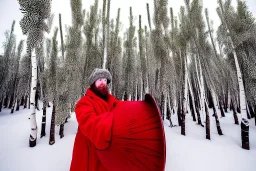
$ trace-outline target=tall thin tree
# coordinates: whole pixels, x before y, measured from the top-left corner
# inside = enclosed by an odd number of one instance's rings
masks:
[[[47,25],[44,20],[48,18],[50,16],[51,8],[51,0],[38,1],[28,0],[29,1],[18,0],[19,4],[20,4],[21,10],[24,15],[20,22],[20,24],[23,34],[28,35],[27,38],[27,55],[31,57],[32,76],[31,81],[30,101],[30,105],[32,105],[31,110],[30,123],[31,121],[31,132],[29,140],[29,144],[31,148],[32,147],[36,146],[37,134],[37,130],[35,102],[35,97],[37,81],[37,63],[36,56],[31,54],[36,46],[40,45],[40,43],[43,39],[44,35],[44,31],[49,32],[48,26]]]

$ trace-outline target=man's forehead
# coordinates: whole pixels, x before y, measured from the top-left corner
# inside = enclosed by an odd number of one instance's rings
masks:
[[[99,78],[98,80],[106,79],[107,81],[107,78]]]
[[[107,81],[107,78],[100,78],[96,80],[96,82]]]

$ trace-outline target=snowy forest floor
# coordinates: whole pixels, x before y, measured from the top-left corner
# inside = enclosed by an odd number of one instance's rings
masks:
[[[180,127],[176,127],[170,128],[168,119],[164,121],[167,151],[166,152],[166,171],[252,171],[256,171],[256,127],[254,123],[254,118],[250,120],[250,143],[251,151],[243,150],[241,147],[240,125],[235,125],[232,113],[226,113],[226,117],[220,119],[221,127],[224,135],[220,137],[217,133],[216,125],[214,117],[211,117],[211,141],[205,139],[205,129],[193,122],[189,112],[186,116],[186,136],[180,135]],[[4,109],[0,113],[0,171],[68,171],[72,155],[73,145],[77,128],[77,124],[74,112],[71,117],[65,125],[65,137],[60,139],[59,134],[59,127],[56,126],[55,139],[56,141],[54,145],[49,145],[49,139],[51,112],[51,107],[47,109],[46,137],[40,138],[42,114],[42,105],[40,102],[40,111],[37,111],[38,137],[37,142],[37,146],[33,148],[28,147],[30,130],[29,110],[21,108],[21,110],[10,114],[10,110]],[[172,117],[174,125],[176,123],[175,117]],[[239,121],[241,119],[238,113]]]

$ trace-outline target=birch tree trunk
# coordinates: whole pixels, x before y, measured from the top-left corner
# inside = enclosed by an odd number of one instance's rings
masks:
[[[254,114],[255,125],[256,127],[256,105],[254,105],[254,110],[255,116]]]
[[[14,113],[15,104],[17,103],[18,106],[17,98],[15,97],[13,104],[12,102],[11,113]],[[15,90],[14,89],[14,91],[15,91]]]
[[[213,101],[213,106],[214,114],[216,121],[217,128],[218,132],[219,135],[223,135],[221,130],[219,121],[218,116],[216,110],[216,105],[215,92],[212,90],[210,90],[212,95]],[[210,36],[210,38],[214,52],[216,58],[218,59],[217,51],[213,40],[213,36],[211,30],[210,24],[209,22],[208,11],[206,7],[205,12],[205,14],[207,22],[208,29]],[[219,100],[220,109],[221,107],[221,112],[222,116],[225,116],[220,102]]]
[[[208,31],[210,35],[210,38],[214,52],[216,58],[218,58],[216,47],[213,40],[213,37],[210,25],[209,20],[208,14],[208,10],[206,7],[205,12],[205,13],[208,29]]]
[[[43,111],[42,122],[41,133],[40,138],[41,138],[46,135],[45,131],[46,125],[46,111],[47,103],[45,99],[44,98],[43,105]]]
[[[251,111],[250,113],[248,102],[246,102],[247,115],[248,119],[251,119]],[[15,101],[14,102],[15,104]]]
[[[210,136],[210,120],[208,108],[208,103],[207,105],[206,100],[204,104],[205,104],[206,121],[206,139],[210,140],[211,139]]]
[[[237,71],[237,74],[239,86],[239,94],[240,100],[239,98],[240,102],[241,114],[242,118],[243,118],[247,119],[246,106],[246,99],[244,87],[243,82],[241,71],[239,66],[237,56],[235,50],[233,54],[234,54],[235,63]],[[232,43],[232,48],[234,48],[233,41]]]
[[[210,137],[210,121],[209,112],[208,105],[206,99],[204,87],[204,81],[202,73],[201,62],[200,64],[200,59],[197,60],[199,60],[199,64],[200,80],[200,85],[199,83],[200,87],[201,97],[201,101],[202,113],[205,112],[205,116],[206,128],[206,139],[210,139],[208,140],[212,139]]]
[[[238,80],[239,86],[239,93],[240,109],[242,119],[246,120],[243,122],[247,122],[250,123],[247,120],[246,102],[246,99],[244,87],[242,76],[242,75],[238,62],[237,56],[235,50],[233,53],[235,61],[235,65],[236,67]],[[249,150],[250,148],[249,140],[248,142],[242,140],[242,148],[245,149]],[[232,49],[236,49],[235,48],[233,44],[233,41],[231,40]],[[244,139],[244,137],[240,137],[243,139]],[[241,128],[241,132],[243,131]]]
[[[147,5],[147,10],[148,22],[150,31],[150,33],[152,29],[151,28],[151,19],[150,15],[149,4],[147,2],[146,7]]]
[[[198,82],[198,84],[200,88],[200,105],[202,113],[203,118],[201,117],[199,118],[202,118],[203,123],[205,119],[204,118],[204,113],[205,109],[204,108],[205,104],[204,106],[205,102],[204,104],[205,94],[203,80],[202,71],[200,61],[198,58],[199,62],[199,64],[197,64],[197,59],[194,61],[196,62],[195,67],[196,65],[196,70]],[[197,65],[199,65],[199,69],[197,67]],[[198,69],[199,70],[199,74],[198,71]]]
[[[23,106],[24,104],[24,95],[22,95],[20,105]]]
[[[172,118],[173,110],[171,109],[170,100],[170,96],[168,93],[167,98],[167,110],[166,119],[169,120],[170,124],[169,127],[173,127],[172,121],[171,116]]]
[[[49,144],[52,145],[55,143],[55,99],[53,102],[52,113],[51,124],[50,129],[50,133]]]
[[[50,60],[51,62],[49,66],[49,87],[50,92],[53,105],[52,109],[52,113],[51,124],[50,133],[49,144],[52,145],[55,143],[55,120],[57,100],[56,101],[57,97],[57,61],[58,43],[56,39],[58,31],[58,29],[56,26],[54,33],[54,35],[52,39],[53,45],[52,44],[51,58]]]
[[[2,109],[2,107],[3,97],[2,99],[1,97],[0,102],[0,113]]]
[[[39,79],[40,81],[41,92],[43,104],[43,113],[41,125],[41,133],[40,138],[41,138],[46,135],[45,131],[46,125],[46,110],[47,106],[46,93],[46,79],[43,73],[44,67],[45,66],[41,67],[41,68],[39,67],[40,76],[41,74],[41,79]],[[42,64],[44,65],[44,63]]]
[[[16,111],[19,111],[20,101],[20,99],[18,99],[17,102]]]
[[[107,64],[108,60],[107,62],[108,52],[108,47],[109,31],[110,29],[109,28],[110,24],[109,26],[110,9],[110,1],[112,0],[108,0],[107,9],[107,16],[106,18],[108,19],[105,19],[105,16],[102,17],[104,17],[104,21],[107,26],[107,30],[106,28],[103,30],[106,37],[105,36],[104,47],[104,53],[103,58],[104,56],[103,63],[103,69],[106,69],[107,68]]]
[[[25,95],[24,105],[24,109],[27,108],[28,98],[28,97],[29,96]]]
[[[178,100],[177,112],[178,124],[180,127],[181,125],[181,121],[182,123],[181,116],[181,104],[180,100],[181,102],[180,97],[180,92],[179,94],[178,97],[179,95]]]
[[[14,103],[12,104],[12,108],[11,113],[15,112],[14,111],[14,108],[17,101],[17,109],[19,105],[19,100],[17,96],[18,92],[17,93],[17,89],[19,82],[20,79],[19,76],[18,72],[19,74],[20,63],[20,59],[23,48],[23,44],[24,40],[21,40],[18,47],[18,51],[16,63],[15,72],[14,83],[13,88],[14,86],[13,92],[14,90],[13,94],[14,98]]]
[[[236,104],[234,100],[235,99],[231,100],[232,107],[234,120],[235,124],[239,125],[237,114],[237,109]]]
[[[60,137],[61,138],[65,137],[64,136],[64,123],[60,125],[59,133]]]
[[[106,47],[106,16],[105,18],[106,12],[106,1],[108,0],[103,0],[103,4],[102,19],[102,30],[103,28],[102,32],[103,36],[102,34],[103,42],[103,66],[102,66],[105,70],[106,65],[105,67],[106,63],[105,60],[107,57],[106,55],[107,51],[105,45]]]
[[[182,93],[183,91],[182,104],[182,118],[181,133],[183,135],[185,135],[185,121],[186,115],[187,99],[187,89],[188,91],[187,84],[187,79],[188,81],[187,75],[188,77],[187,70],[187,54],[184,54],[183,65],[183,72],[184,70],[183,74],[184,74],[183,86],[182,86],[183,88]]]
[[[217,105],[215,93],[212,89],[212,87],[210,90],[211,92],[213,104],[213,109],[214,115],[216,122],[217,130],[219,135],[223,135],[220,125],[220,124],[217,113],[216,108],[216,103]]]
[[[228,91],[227,98],[228,98],[227,101],[227,108],[229,108],[231,103],[230,91]],[[226,111],[225,110],[225,112],[226,112]]]
[[[225,113],[223,107],[223,102],[222,104],[223,100],[220,100],[219,103],[220,110],[221,112],[221,116],[224,117],[225,117]]]
[[[191,104],[190,102],[192,117],[193,117],[193,121],[196,121],[195,113],[196,113],[195,107],[195,103],[194,96],[192,91],[191,84],[189,78],[188,79],[188,88],[191,99]],[[199,124],[201,125],[202,123],[200,123],[199,122],[199,119],[198,121],[198,125]],[[201,122],[201,119],[200,120],[200,121]]]
[[[139,15],[139,28],[138,32],[139,36],[139,53],[140,57],[141,69],[142,77],[141,81],[142,85],[142,94],[144,95],[146,91],[145,91],[147,86],[149,86],[145,84],[147,84],[147,79],[146,62],[144,50],[144,47],[142,43],[142,34],[141,19],[141,15]]]
[[[62,24],[61,15],[59,12],[59,25],[60,31],[61,45],[62,58],[62,62],[64,62],[64,44],[62,30]]]
[[[32,73],[31,83],[30,100],[30,106],[31,104],[30,111],[30,117],[31,131],[29,141],[29,146],[32,147],[36,146],[37,134],[37,130],[36,113],[35,98],[37,82],[37,68],[36,57],[35,55],[31,55]]]
[[[6,96],[4,102],[4,108],[7,108],[8,106],[9,96],[6,92]]]

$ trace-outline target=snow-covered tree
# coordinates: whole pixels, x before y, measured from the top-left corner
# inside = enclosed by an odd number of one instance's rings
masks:
[[[3,44],[4,50],[4,54],[1,58],[2,71],[0,74],[0,100],[6,108],[8,105],[8,101],[10,101],[10,96],[11,96],[8,92],[8,83],[10,79],[10,73],[9,73],[11,65],[11,59],[13,58],[12,53],[13,55],[13,50],[15,50],[16,39],[14,33],[15,21],[13,21],[10,31],[6,31],[5,34],[6,40]],[[2,104],[0,107],[1,108],[2,108]]]
[[[86,41],[83,46],[84,50],[83,59],[85,63],[84,63],[82,69],[83,67],[82,84],[81,89],[82,93],[80,94],[84,95],[85,91],[85,89],[89,86],[88,83],[88,78],[95,67],[96,68],[100,68],[102,65],[102,60],[103,58],[98,46],[96,41],[93,41],[93,37],[94,35],[96,36],[98,34],[95,34],[97,30],[98,24],[98,17],[97,19],[98,11],[98,0],[95,0],[95,1],[94,5],[90,7],[90,11],[87,14],[86,20],[84,24],[83,31],[84,34],[86,38]]]
[[[62,74],[65,74],[66,82],[69,86],[68,85],[69,98],[68,96],[69,103],[71,104],[71,108],[72,112],[74,109],[74,105],[81,95],[81,74],[79,64],[79,59],[81,59],[82,51],[82,37],[81,28],[83,24],[82,4],[82,0],[71,0],[70,2],[71,6],[72,18],[72,27],[69,28],[69,42],[65,42],[67,43],[67,47],[64,66],[66,72]]]
[[[18,99],[17,92],[17,88],[19,83],[20,77],[19,73],[20,61],[21,55],[23,48],[24,40],[21,40],[18,46],[17,52],[16,59],[14,59],[14,65],[13,63],[14,69],[14,77],[13,81],[14,79],[13,88],[14,86],[13,91],[13,97],[12,108],[11,113],[15,112],[14,111],[15,104],[17,103],[17,109],[19,109],[20,99],[19,97]]]
[[[31,59],[31,67],[32,71],[31,84],[30,89],[31,87],[30,96],[30,104],[32,105],[31,110],[30,123],[31,121],[31,132],[29,140],[29,144],[31,148],[32,147],[36,146],[37,134],[36,111],[35,100],[35,96],[37,84],[37,63],[36,56],[32,54],[35,47],[40,45],[43,40],[44,34],[44,32],[49,32],[48,26],[47,25],[44,20],[48,18],[50,16],[51,8],[51,0],[18,0],[19,3],[21,8],[20,9],[24,15],[20,22],[21,30],[22,28],[22,33],[27,36],[27,54]]]
[[[123,78],[125,81],[124,88],[125,100],[130,100],[134,99],[135,89],[136,85],[135,64],[135,51],[134,47],[136,47],[135,29],[134,22],[134,17],[132,11],[132,7],[130,7],[129,27],[130,28],[126,31],[124,40],[124,55],[122,60],[123,62],[123,66],[124,70],[123,74]]]
[[[234,28],[238,28],[236,27],[232,27],[232,14],[234,14],[234,10],[232,6],[231,5],[231,1],[229,0],[227,1],[223,4],[222,0],[218,0],[218,6],[219,4],[218,13],[222,23],[222,27],[226,30],[227,40],[228,45],[227,48],[230,48],[235,61],[238,82],[239,92],[239,102],[241,114],[242,118],[247,122],[246,104],[246,100],[244,84],[244,78],[242,74],[241,65],[239,65],[238,56],[246,57],[246,52],[244,51],[238,51],[237,47],[238,49],[241,41],[243,44],[243,39],[238,38],[240,37],[238,36],[242,36],[236,33]],[[249,142],[243,140],[242,142],[242,148],[246,149],[250,149]],[[243,27],[249,31],[248,27]],[[245,137],[242,137],[242,139],[245,139]]]
[[[48,74],[48,85],[47,85],[49,93],[49,98],[52,102],[53,106],[52,109],[51,126],[50,131],[50,135],[49,144],[52,145],[55,143],[55,122],[56,108],[57,102],[56,104],[57,92],[57,61],[58,45],[57,38],[58,28],[55,28],[54,33],[52,40],[52,49],[50,59]]]

